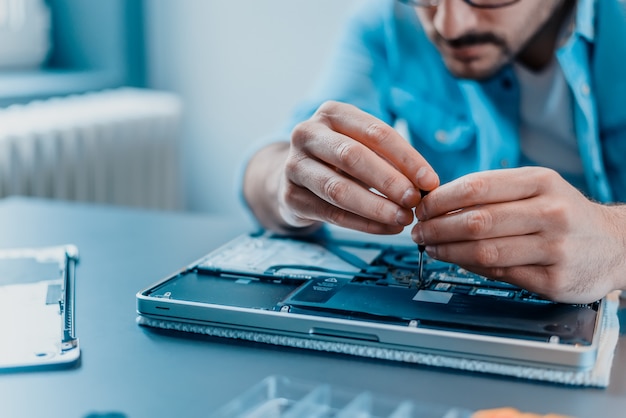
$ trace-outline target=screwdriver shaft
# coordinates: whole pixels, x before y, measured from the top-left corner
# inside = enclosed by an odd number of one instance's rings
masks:
[[[419,244],[418,243],[419,261],[418,274],[418,278],[421,282],[423,279],[423,270],[425,245]],[[428,191],[420,190],[421,197],[422,199],[429,193]]]

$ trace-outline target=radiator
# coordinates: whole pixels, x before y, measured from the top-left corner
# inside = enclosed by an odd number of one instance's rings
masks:
[[[170,210],[181,208],[179,161],[179,124],[181,116],[181,103],[177,96],[170,93],[145,89],[123,88],[51,99],[0,109],[0,197],[18,195]]]

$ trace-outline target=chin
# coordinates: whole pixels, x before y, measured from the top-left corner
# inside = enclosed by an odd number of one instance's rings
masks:
[[[463,79],[475,80],[479,81],[488,79],[500,71],[503,66],[508,62],[508,60],[479,58],[468,60],[461,60],[450,57],[444,57],[445,64],[448,69],[455,77]]]
[[[473,80],[479,81],[488,79],[498,72],[501,66],[484,68],[484,67],[468,65],[446,65],[449,71],[457,78]]]

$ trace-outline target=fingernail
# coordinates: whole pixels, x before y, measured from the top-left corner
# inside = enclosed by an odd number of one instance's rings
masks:
[[[410,208],[415,207],[418,201],[419,192],[415,189],[411,188],[406,191],[402,197],[400,203],[405,207]]]
[[[417,183],[423,188],[429,190],[437,186],[439,180],[437,175],[430,169],[426,167],[422,167],[417,170],[416,177]]]
[[[396,216],[396,223],[400,225],[408,225],[412,223],[413,221],[413,217],[412,212],[405,210],[401,209],[397,211]]]
[[[422,245],[424,244],[424,240],[423,233],[421,226],[417,224],[414,229],[412,235],[412,240],[418,244]]]

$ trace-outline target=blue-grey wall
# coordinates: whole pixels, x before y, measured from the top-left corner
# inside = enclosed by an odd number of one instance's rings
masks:
[[[346,15],[354,0],[179,0],[145,0],[145,11],[147,84],[152,87],[178,92],[184,101],[184,125],[181,145],[186,205],[189,210],[216,213],[231,213],[239,209],[234,183],[237,164],[244,150],[253,139],[271,133],[287,116],[291,108],[312,84]]]
[[[52,52],[47,63],[48,68],[67,70],[94,70],[107,71],[118,74],[121,84],[141,85],[144,81],[145,67],[143,13],[143,0],[47,0],[51,13],[53,25],[52,38]]]
[[[15,103],[25,103],[33,100],[122,86],[145,86],[145,72],[144,0],[46,0],[51,16],[51,49],[41,69],[0,72],[0,108]]]

